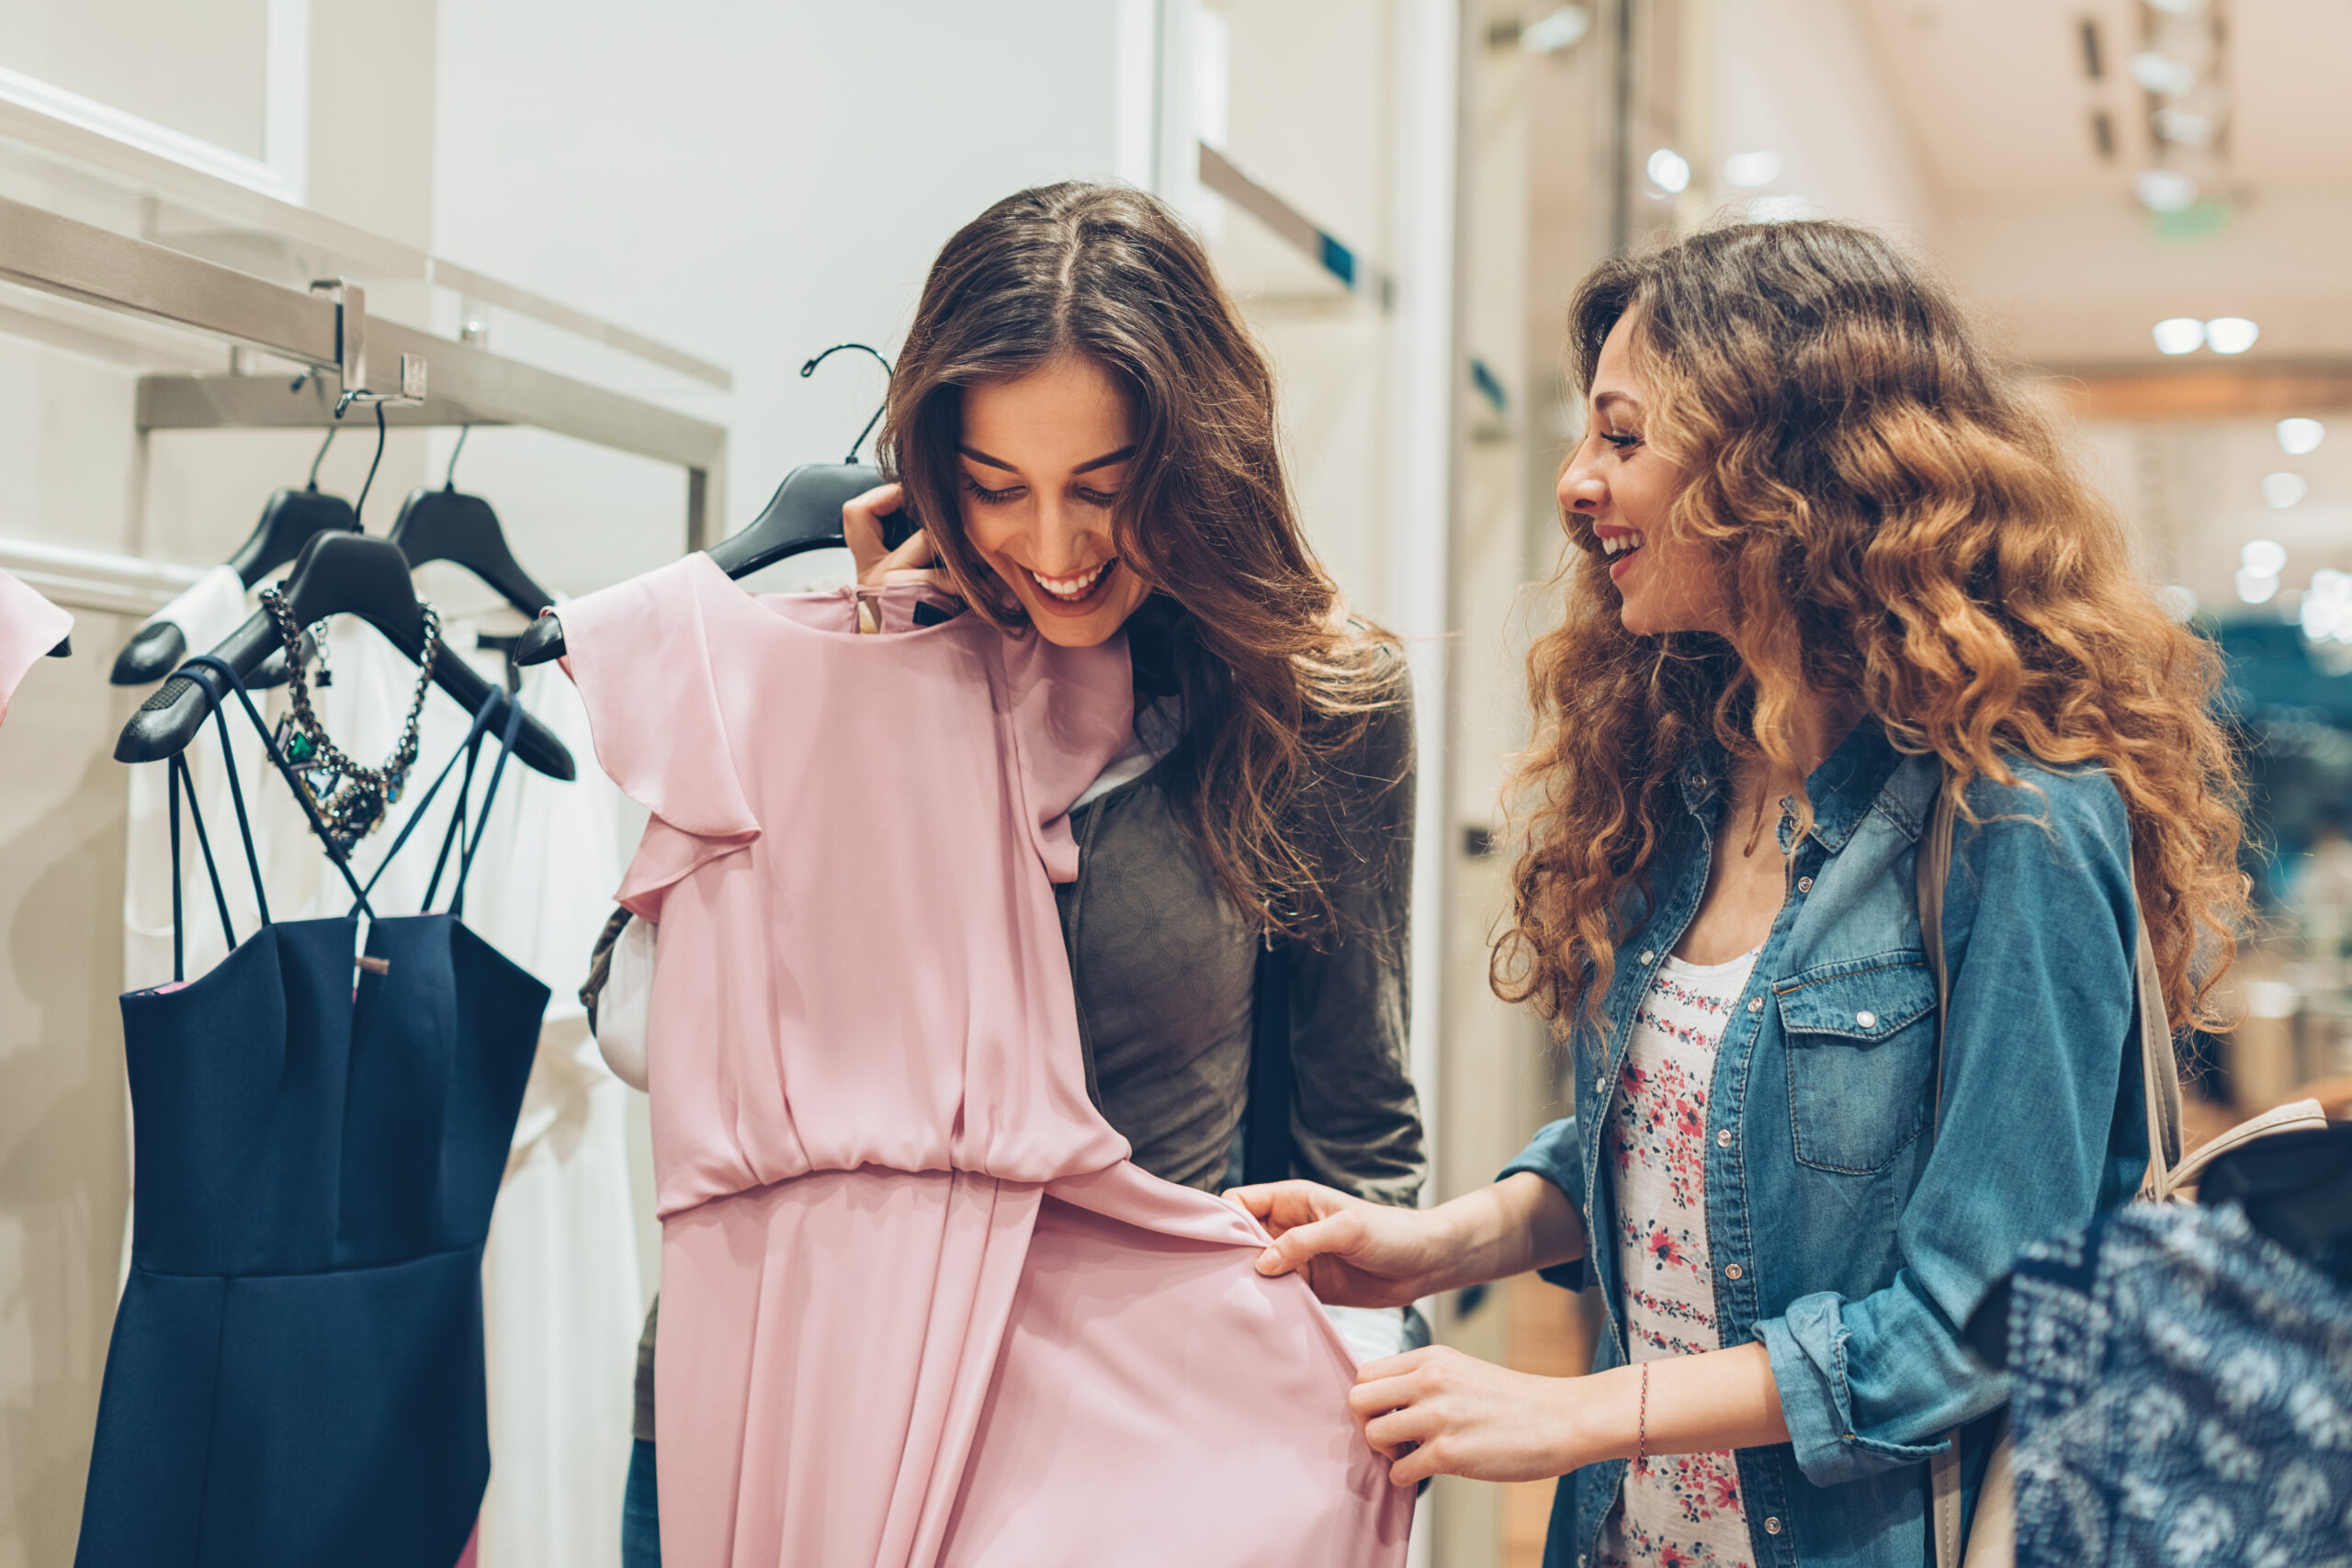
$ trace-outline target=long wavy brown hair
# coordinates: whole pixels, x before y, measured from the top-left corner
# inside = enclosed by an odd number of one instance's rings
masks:
[[[1180,820],[1227,895],[1263,929],[1319,942],[1336,919],[1327,883],[1331,824],[1313,821],[1314,783],[1340,766],[1371,713],[1399,699],[1402,661],[1380,657],[1394,639],[1360,618],[1351,620],[1301,531],[1280,457],[1273,379],[1269,366],[1198,243],[1166,205],[1132,187],[1069,182],[1024,190],[995,204],[950,239],[933,265],[892,379],[880,446],[886,469],[906,488],[906,503],[926,523],[963,516],[958,454],[965,387],[1023,376],[1063,354],[1083,355],[1111,373],[1130,400],[1134,453],[1112,517],[1119,554],[1155,591],[1129,623],[1132,647],[1170,673],[1186,721],[1180,739],[1160,765]],[[1025,615],[959,526],[930,528],[946,570],[975,612],[1012,632]]]
[[[1644,441],[1685,476],[1665,526],[1711,551],[1731,603],[1734,635],[1627,633],[1591,528],[1570,514],[1564,622],[1534,643],[1527,663],[1537,731],[1515,780],[1526,841],[1514,870],[1513,906],[1492,957],[1495,989],[1566,1026],[1581,1002],[1594,1022],[1654,857],[1679,805],[1676,765],[1707,739],[1802,778],[1786,719],[1809,687],[1876,717],[1899,750],[1939,757],[1951,781],[2017,781],[2007,758],[2105,769],[2128,807],[2135,878],[2175,1025],[2211,1021],[2208,1000],[2246,917],[2235,761],[2211,708],[2220,665],[2211,643],[2171,619],[2134,568],[2124,525],[2072,461],[2058,424],[2025,384],[1995,360],[1950,292],[1876,232],[1841,222],[1722,226],[1645,255],[1608,260],[1584,280],[1569,311],[1576,383],[1589,392],[1604,340],[1628,316],[1631,362],[1646,385]]]

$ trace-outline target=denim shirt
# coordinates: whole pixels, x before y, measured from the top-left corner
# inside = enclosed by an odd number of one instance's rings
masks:
[[[1951,983],[1939,1111],[1936,991],[1917,919],[1917,852],[1941,776],[1935,758],[1900,756],[1867,718],[1806,783],[1815,821],[1789,856],[1789,891],[1720,1043],[1706,1106],[1705,1206],[1722,1345],[1765,1344],[1792,1441],[1736,1456],[1758,1567],[1916,1568],[1931,1562],[1927,1462],[1960,1427],[1995,1412],[2007,1398],[2006,1380],[1970,1359],[1959,1327],[2027,1242],[2084,1225],[2133,1192],[2146,1164],[2132,967],[2137,937],[2127,815],[2112,782],[2096,769],[2060,773],[2011,758],[2018,784],[1973,781],[1958,832],[1942,925]],[[1570,1042],[1581,1113],[1547,1125],[1503,1174],[1530,1170],[1555,1183],[1583,1214],[1587,1257],[1544,1272],[1555,1284],[1598,1287],[1608,1310],[1594,1370],[1626,1362],[1613,1182],[1600,1136],[1637,1004],[1701,904],[1724,794],[1723,757],[1696,755],[1679,777],[1685,813],[1668,827],[1603,1001],[1605,1032],[1580,1017]],[[1546,1568],[1589,1568],[1626,1465],[1612,1460],[1562,1477],[1555,1499]],[[1962,1434],[1969,1500],[1989,1450]]]

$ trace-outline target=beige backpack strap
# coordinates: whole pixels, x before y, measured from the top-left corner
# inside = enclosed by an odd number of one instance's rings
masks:
[[[2158,976],[2157,962],[2143,909],[2138,907],[2135,886],[2134,906],[2140,930],[2135,962],[2143,1089],[2150,1148],[2148,1169],[2137,1196],[2148,1201],[2166,1201],[2177,1183],[2183,1144],[2181,1088],[2172,1033]]]

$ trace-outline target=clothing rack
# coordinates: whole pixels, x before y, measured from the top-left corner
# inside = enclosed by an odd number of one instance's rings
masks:
[[[285,374],[150,375],[140,378],[136,416],[139,429],[322,428],[355,400],[379,402],[391,426],[526,425],[674,464],[687,470],[687,548],[702,548],[721,509],[726,430],[720,426],[368,313],[363,287],[339,278],[320,280],[305,293],[170,248],[0,197],[0,279],[106,309],[181,326],[316,371],[292,390]]]

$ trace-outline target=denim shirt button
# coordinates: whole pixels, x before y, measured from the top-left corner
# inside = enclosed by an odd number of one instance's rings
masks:
[[[1719,1147],[1729,1148],[1733,1142],[1733,1132],[1728,1128],[1724,1128],[1718,1131],[1715,1140]]]
[[[1866,1010],[1856,1012],[1855,1021],[1859,1027],[1866,1029],[1874,1027],[1877,1022],[1877,1015],[1872,1011]]]
[[[1654,950],[1645,950],[1640,955],[1639,963],[1645,965],[1651,964],[1654,960],[1656,955]]]
[[[1752,1013],[1758,1013],[1764,1009],[1764,998],[1759,996],[1749,1000],[1747,1010]]]
[[[1808,894],[1814,887],[1814,878],[1808,875],[1800,878],[1797,883],[1797,891],[1801,894]]]
[[[1744,1277],[1744,1269],[1738,1263],[1735,1262],[1725,1266],[1724,1274],[1727,1279],[1736,1281]]]
[[[1766,1533],[1777,1536],[1781,1531],[1781,1521],[1776,1517],[1770,1517],[1765,1521]]]

